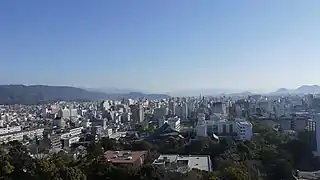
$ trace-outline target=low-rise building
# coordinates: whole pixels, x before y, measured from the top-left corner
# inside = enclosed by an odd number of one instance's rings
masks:
[[[106,151],[104,154],[105,159],[106,157],[107,162],[109,162],[115,165],[125,165],[131,167],[138,167],[144,164],[147,155],[147,151]]]
[[[291,130],[300,131],[304,131],[308,125],[308,120],[310,119],[306,116],[301,116],[293,115],[295,116],[291,116],[281,117],[279,118],[280,126],[281,130]]]
[[[17,132],[22,130],[21,126],[10,126],[12,127],[7,126],[9,127],[0,128],[0,135],[5,134],[12,133],[13,132]]]
[[[196,128],[196,132],[198,136],[207,136],[213,134],[221,135],[225,135],[229,134],[231,135],[237,132],[237,129],[235,121],[221,120],[205,120],[203,121],[198,121]]]
[[[197,136],[204,137],[209,136],[213,136],[211,135],[215,134],[219,136],[233,136],[240,140],[249,140],[251,139],[253,135],[252,130],[252,124],[249,122],[243,119],[225,120],[226,119],[222,120],[206,120],[198,121],[197,125],[196,126],[196,130]]]
[[[50,136],[49,139],[49,148],[58,149],[62,148],[61,136],[57,135],[52,135],[54,136]]]
[[[79,136],[82,132],[83,127],[79,127],[79,128],[70,129],[69,132],[62,134],[61,137],[62,139],[71,137],[75,136]]]
[[[153,164],[158,165],[170,171],[174,171],[183,173],[187,173],[189,171],[193,169],[197,169],[206,171],[210,172],[212,171],[212,167],[211,160],[209,155],[188,155],[168,154],[163,154],[159,156],[159,158],[154,161]]]
[[[80,127],[78,128],[70,129],[68,133],[65,133],[61,135],[61,139],[63,140],[63,147],[66,148],[71,147],[72,144],[79,142],[80,138],[80,134],[82,133],[82,129],[84,128]]]
[[[79,142],[80,138],[80,137],[75,136],[73,137],[63,139],[63,146],[64,148],[68,148],[71,147],[72,144]]]
[[[37,136],[38,137],[42,138],[43,136],[43,134],[44,128],[39,128],[35,129],[31,129],[29,130],[17,131],[8,133],[0,135],[0,142],[8,142],[13,141],[15,140],[20,141],[24,140],[24,137],[33,138]]]

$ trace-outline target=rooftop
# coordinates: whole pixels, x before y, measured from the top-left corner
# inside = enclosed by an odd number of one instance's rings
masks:
[[[147,151],[106,151],[104,154],[104,156],[107,160],[109,162],[121,164],[125,164],[132,163],[136,161],[141,157],[146,154],[147,154]]]
[[[161,127],[157,129],[152,133],[150,135],[148,138],[148,139],[152,139],[162,136],[172,135],[173,136],[180,135],[180,133],[174,129],[169,125],[166,122],[165,124],[161,126]]]
[[[251,123],[247,121],[239,121],[238,123],[242,125],[251,125]]]
[[[154,161],[154,164],[176,163],[181,167],[187,165],[190,170],[194,168],[197,169],[208,171],[211,171],[211,161],[209,156],[203,155],[186,155],[168,154],[161,154],[158,159]]]
[[[16,134],[21,133],[25,133],[33,131],[41,130],[45,128],[31,128],[29,129],[19,131],[15,131],[3,134],[0,134],[0,136],[4,136]]]

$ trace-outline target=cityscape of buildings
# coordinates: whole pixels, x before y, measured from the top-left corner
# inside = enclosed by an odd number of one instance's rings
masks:
[[[238,97],[207,97],[203,96],[195,97],[172,97],[168,99],[161,99],[152,101],[145,99],[138,100],[126,99],[119,101],[108,100],[92,102],[58,102],[41,105],[0,105],[0,142],[5,143],[16,140],[21,142],[29,148],[31,154],[35,156],[42,154],[48,154],[62,150],[75,156],[85,152],[84,148],[73,148],[74,143],[85,146],[87,136],[93,137],[96,141],[102,138],[107,138],[118,140],[123,138],[132,141],[146,140],[150,141],[169,136],[184,138],[181,133],[189,133],[193,139],[208,137],[218,141],[222,138],[230,138],[236,141],[252,140],[253,136],[253,123],[261,123],[271,127],[275,131],[283,131],[295,139],[298,133],[308,131],[311,135],[308,144],[316,156],[320,156],[320,97],[308,93],[308,95],[268,96],[257,95]],[[192,168],[209,171],[212,169],[209,156],[169,154],[161,154],[153,163],[182,172]],[[116,164],[126,164],[132,166],[138,166],[143,164],[148,152],[144,151],[105,151],[106,161]],[[151,129],[149,133],[145,131],[141,133],[140,128]],[[165,162],[175,162],[175,167]]]

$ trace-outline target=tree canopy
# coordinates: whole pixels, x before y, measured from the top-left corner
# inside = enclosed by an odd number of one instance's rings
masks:
[[[55,154],[51,154],[38,158],[32,157],[25,146],[16,141],[1,146],[0,151],[0,179],[5,180],[17,179],[60,180],[99,180],[105,179],[162,180],[180,180],[184,179],[189,180],[207,179],[216,180],[247,180],[264,179],[268,180],[285,179],[290,179],[294,171],[304,166],[305,162],[310,162],[313,168],[320,168],[319,163],[313,156],[311,150],[303,140],[297,139],[291,140],[281,133],[262,126],[255,126],[255,137],[250,141],[234,141],[228,138],[222,139],[218,142],[210,138],[191,139],[176,139],[172,137],[166,138],[160,140],[150,141],[141,140],[132,142],[120,141],[104,138],[97,142],[93,140],[86,148],[88,153],[81,158],[75,159],[68,154],[61,152]],[[174,172],[152,164],[153,161],[161,154],[169,154],[173,154],[190,155],[209,155],[212,161],[213,171],[207,172],[194,169],[185,174]],[[108,150],[144,150],[148,152],[145,164],[137,168],[132,168],[114,165],[106,161],[102,153]]]

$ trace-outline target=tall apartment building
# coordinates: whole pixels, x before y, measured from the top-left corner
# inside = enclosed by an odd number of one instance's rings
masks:
[[[308,117],[300,116],[288,116],[284,117],[280,117],[279,119],[280,125],[281,130],[289,130],[300,131],[304,131],[306,129],[308,122]]]
[[[176,113],[177,116],[183,119],[187,119],[188,115],[188,109],[187,104],[183,103],[181,104],[178,105],[178,107],[177,105],[175,109]]]
[[[213,113],[221,113],[226,114],[226,108],[227,110],[225,103],[221,102],[215,102],[211,104],[211,109]]]
[[[142,105],[140,104],[136,104],[134,105],[130,105],[131,115],[132,113],[132,118],[130,118],[134,121],[132,122],[139,123],[144,121],[144,109]]]
[[[174,100],[172,98],[169,102],[168,109],[169,107],[169,114],[172,115],[176,115],[176,104]]]
[[[65,119],[58,117],[60,118],[57,118],[53,119],[53,126],[55,126],[62,129],[65,128],[66,124],[66,123]]]
[[[63,119],[67,120],[71,120],[75,118],[77,118],[78,114],[78,110],[76,109],[65,108],[61,110],[60,110],[58,114],[59,114],[59,118],[60,117]]]
[[[154,111],[154,119],[158,119],[168,114],[168,108],[164,107],[158,107],[160,108],[155,108]]]

